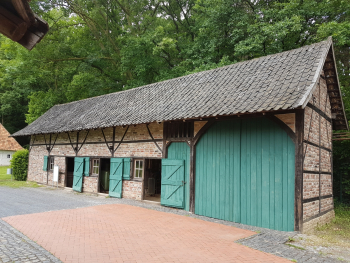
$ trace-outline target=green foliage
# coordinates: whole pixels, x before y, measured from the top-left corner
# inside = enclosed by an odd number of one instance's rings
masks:
[[[335,197],[338,201],[342,203],[346,203],[350,204],[350,141],[344,140],[346,141],[333,141],[333,165],[334,169],[333,174],[333,192]]]
[[[321,238],[322,245],[326,246],[330,244],[349,248],[350,242],[350,206],[342,203],[336,202],[335,205],[335,218],[330,223],[317,227],[315,234]]]
[[[333,36],[339,76],[347,115],[350,116],[350,1],[338,0],[288,0],[282,1],[260,0],[256,1],[238,0],[171,0],[163,1],[153,0],[119,1],[103,0],[32,0],[30,4],[33,10],[49,22],[50,30],[43,40],[30,52],[0,34],[0,113],[2,122],[11,134],[32,122],[54,105],[123,90],[233,63],[257,57],[292,49],[323,40],[329,36]],[[24,144],[29,142],[19,141]]]
[[[13,175],[15,180],[20,181],[26,181],[27,177],[28,161],[29,151],[25,149],[17,151],[13,154],[13,158],[11,160],[11,167],[13,170]]]

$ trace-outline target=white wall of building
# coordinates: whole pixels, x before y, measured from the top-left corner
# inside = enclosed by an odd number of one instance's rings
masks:
[[[11,161],[13,154],[16,152],[14,151],[6,151],[0,150],[0,166],[9,166],[10,164],[10,159]]]

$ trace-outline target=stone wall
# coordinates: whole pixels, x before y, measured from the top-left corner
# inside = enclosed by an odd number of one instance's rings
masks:
[[[151,138],[145,124],[128,127],[116,127],[115,132],[115,140],[120,141],[124,137],[123,141],[115,153],[113,157],[150,158],[162,158],[162,153],[154,143],[149,141]],[[113,128],[106,128],[102,130],[100,129],[79,132],[79,148],[84,141],[88,143],[82,146],[77,156],[102,157],[110,158],[111,154],[106,144],[105,137],[109,147],[112,146],[113,134]],[[55,145],[52,150],[50,156],[54,156],[54,163],[59,166],[59,187],[65,187],[66,161],[66,157],[76,157],[75,153],[73,149],[78,136],[76,132],[70,132],[68,137],[67,133],[51,136],[51,143]],[[53,175],[53,171],[43,171],[44,156],[48,156],[48,152],[45,145],[31,147],[29,159],[28,176],[28,181],[34,181],[39,183],[52,185]],[[142,181],[123,181],[123,190],[122,197],[127,198],[141,200],[142,196]],[[83,176],[83,192],[98,193],[98,177],[90,176]],[[148,126],[154,139],[163,139],[163,124],[152,123]],[[50,135],[42,136],[35,136],[35,144],[48,144],[50,139]],[[163,146],[162,141],[156,142],[161,150]],[[70,143],[74,143],[73,148],[70,144],[66,145],[59,145]],[[142,140],[148,140],[148,142],[139,142]],[[119,143],[115,143],[115,148],[118,144]],[[96,142],[92,144],[89,143]]]
[[[140,181],[123,181],[123,192],[122,197],[124,198],[137,200],[141,200],[142,198],[142,182]]]
[[[331,213],[326,217],[322,214],[333,209],[333,197],[324,199],[323,197],[332,195],[332,151],[332,127],[331,123],[314,109],[306,105],[304,120],[304,158],[303,167],[304,171],[303,176],[303,219],[305,223],[303,227],[304,231],[310,231],[311,227],[323,222],[324,219],[316,220],[319,216],[323,218],[330,218]],[[312,97],[309,102],[331,119],[331,107],[329,98],[327,92],[327,85],[324,79],[320,77],[319,84],[315,90]]]
[[[318,226],[320,226],[330,222],[335,217],[334,210],[332,210],[320,216],[308,221],[304,222],[303,227],[303,233],[310,233]]]

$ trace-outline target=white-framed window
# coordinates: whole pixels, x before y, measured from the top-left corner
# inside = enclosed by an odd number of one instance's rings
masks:
[[[92,159],[92,175],[98,175],[99,173],[99,164],[100,160],[98,159]]]
[[[53,171],[54,169],[54,157],[49,157],[49,163],[48,161],[49,165],[49,170]]]
[[[137,179],[142,179],[143,177],[144,165],[144,161],[142,160],[135,160],[134,163],[134,178]]]
[[[11,158],[11,155],[9,154],[8,153],[7,158]]]

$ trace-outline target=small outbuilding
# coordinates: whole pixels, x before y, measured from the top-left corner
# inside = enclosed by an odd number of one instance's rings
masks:
[[[14,153],[19,150],[22,150],[23,148],[13,137],[9,137],[11,136],[10,134],[2,124],[0,124],[0,166],[9,166],[10,164],[10,160],[11,160]]]
[[[312,229],[317,223],[328,222],[334,215],[332,181],[333,177],[332,160],[332,130],[348,130],[348,124],[344,111],[331,38],[325,41],[293,50],[157,83],[133,89],[55,106],[31,124],[12,136],[31,136],[29,161],[28,180],[51,185],[54,165],[58,165],[60,173],[59,185],[81,192],[106,193],[113,197],[159,202],[163,205],[186,210],[196,214],[256,226],[287,231]]]

